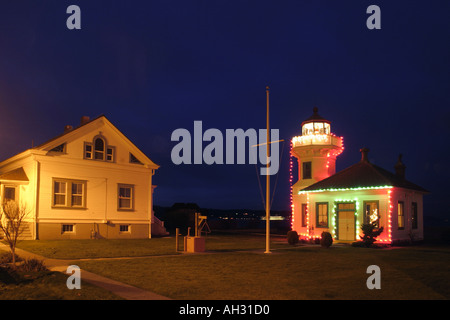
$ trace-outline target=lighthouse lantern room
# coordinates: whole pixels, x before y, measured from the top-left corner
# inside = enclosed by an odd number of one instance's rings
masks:
[[[337,156],[343,152],[343,138],[335,135],[331,132],[331,122],[325,119],[318,114],[318,108],[314,107],[312,116],[302,122],[302,136],[293,137],[292,142],[292,155],[298,160],[298,180],[293,187],[293,191],[296,193],[301,190],[336,173],[335,165]]]

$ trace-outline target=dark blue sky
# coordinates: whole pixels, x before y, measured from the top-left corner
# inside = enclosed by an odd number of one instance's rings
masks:
[[[407,178],[432,192],[425,198],[426,214],[450,214],[446,200],[450,170],[449,165],[450,73],[450,1],[218,1],[214,0],[194,1],[3,1],[0,5],[0,123],[1,142],[0,157],[4,159],[61,133],[65,124],[77,125],[81,116],[105,115],[160,167],[155,177],[155,204],[164,206],[179,202],[196,202],[202,207],[263,209],[255,165],[173,165],[169,154],[175,143],[170,141],[172,130],[185,128],[192,132],[194,120],[202,120],[204,129],[265,128],[265,86],[270,85],[271,127],[280,129],[280,138],[286,141],[273,205],[274,209],[289,209],[289,140],[300,133],[300,123],[312,114],[312,108],[317,105],[321,115],[332,121],[332,131],[345,139],[345,152],[337,159],[337,171],[342,170],[360,160],[359,148],[368,146],[370,161],[391,171],[399,153],[403,153]],[[381,7],[381,30],[368,30],[366,9],[371,3]],[[81,8],[81,30],[68,30],[66,8],[74,3]]]

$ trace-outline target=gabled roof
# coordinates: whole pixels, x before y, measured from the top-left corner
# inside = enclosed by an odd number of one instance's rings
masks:
[[[4,173],[0,175],[0,181],[21,181],[28,182],[29,180],[23,168],[24,167],[21,167],[5,173]]]
[[[103,122],[107,124],[117,132],[124,140],[128,142],[129,145],[133,147],[134,151],[134,156],[137,156],[137,154],[140,154],[140,159],[145,158],[145,162],[155,169],[160,167],[156,164],[135,145],[115,126],[107,119],[105,115],[101,115],[91,120],[87,117],[82,117],[82,121],[79,126],[74,128],[70,126],[66,126],[66,127],[63,133],[37,146],[32,148],[32,150],[44,150],[49,148],[53,148],[56,144],[60,144],[62,140],[64,142],[62,138],[67,135],[71,135],[78,131],[82,128],[85,127],[94,122],[104,120]]]
[[[307,187],[300,191],[313,191],[333,189],[364,188],[387,186],[397,187],[428,193],[427,190],[405,179],[401,176],[390,172],[369,162],[367,158],[367,153],[363,154],[361,161],[329,177]]]
[[[104,117],[106,120],[106,117],[102,114],[97,117],[87,121],[85,121],[77,127],[75,128],[71,128],[69,129],[70,126],[66,126],[67,130],[64,130],[64,132],[44,142],[39,145],[32,148],[33,149],[41,149],[45,147],[45,146],[53,141],[58,139],[62,137],[75,130],[77,130],[86,125],[97,120],[98,119]]]

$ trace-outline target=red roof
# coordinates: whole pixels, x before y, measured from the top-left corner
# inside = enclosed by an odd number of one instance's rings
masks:
[[[387,186],[398,187],[428,193],[427,190],[405,179],[401,176],[390,172],[380,167],[373,164],[368,161],[366,155],[363,154],[361,161],[329,177],[307,187],[300,191],[313,191],[329,189],[335,189],[369,187],[374,187]]]

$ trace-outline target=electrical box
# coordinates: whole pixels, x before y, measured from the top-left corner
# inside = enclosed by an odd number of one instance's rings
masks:
[[[195,236],[194,237],[190,236],[186,236],[184,240],[185,240],[185,251],[188,252],[194,253],[195,252],[204,252],[205,250],[205,237]]]

